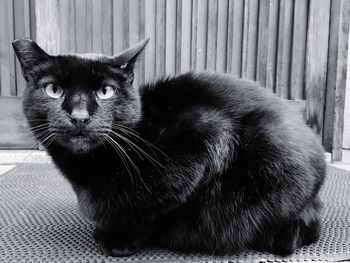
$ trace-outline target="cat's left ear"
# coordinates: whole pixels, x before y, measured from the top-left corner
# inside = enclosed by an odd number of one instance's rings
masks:
[[[148,43],[150,38],[148,38],[139,42],[135,45],[120,53],[112,57],[113,60],[115,65],[119,68],[123,69],[129,73],[133,73],[134,68],[137,61],[140,55],[143,51]]]

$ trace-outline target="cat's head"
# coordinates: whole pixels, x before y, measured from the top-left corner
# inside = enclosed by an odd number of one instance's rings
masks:
[[[48,54],[33,41],[29,39],[20,39],[13,42],[13,47],[22,67],[23,75],[27,83],[23,100],[24,112],[31,128],[38,139],[45,145],[53,141],[65,147],[74,153],[85,153],[102,144],[110,131],[117,125],[133,127],[141,118],[139,92],[132,84],[134,76],[134,66],[140,54],[146,46],[148,39],[142,41],[118,55],[113,56],[93,55],[89,54],[83,55],[63,55],[53,56]]]

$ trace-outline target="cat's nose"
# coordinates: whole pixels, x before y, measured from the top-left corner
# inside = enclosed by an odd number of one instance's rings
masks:
[[[87,110],[85,109],[74,108],[69,118],[72,123],[76,125],[86,124],[90,122],[91,120],[91,118]]]

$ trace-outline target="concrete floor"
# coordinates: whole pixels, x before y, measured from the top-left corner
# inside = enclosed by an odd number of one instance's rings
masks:
[[[51,163],[52,161],[51,159],[45,151],[29,150],[0,150],[0,174],[2,174],[9,170],[13,168],[19,163]],[[328,153],[325,154],[325,157],[329,165],[331,165],[343,169],[350,171],[350,150],[343,150],[343,161],[338,163],[330,163],[330,154]]]

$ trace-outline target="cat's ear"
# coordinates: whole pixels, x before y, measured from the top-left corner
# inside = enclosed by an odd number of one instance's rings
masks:
[[[118,67],[127,71],[131,73],[133,72],[135,64],[137,61],[141,53],[142,53],[149,41],[149,37],[139,42],[133,46],[122,52],[114,56],[113,57],[114,64]]]
[[[36,66],[49,60],[50,59],[50,55],[49,55],[36,44],[35,42],[28,38],[24,38],[13,41],[12,44],[15,52],[19,60],[21,67],[23,71],[23,74],[26,80],[30,70]]]

